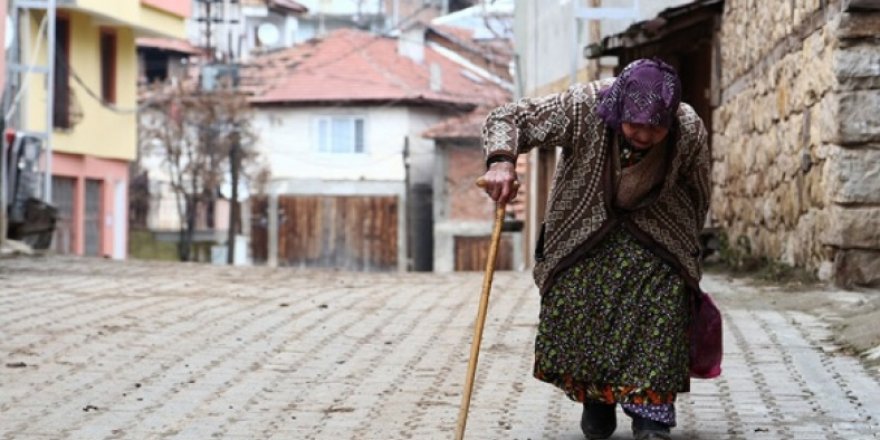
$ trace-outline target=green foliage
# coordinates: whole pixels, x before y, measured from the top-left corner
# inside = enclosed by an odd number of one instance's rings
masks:
[[[174,261],[179,261],[177,247],[175,243],[167,242],[163,242],[156,240],[152,232],[146,230],[130,229],[129,234],[129,257],[135,259],[151,260]]]

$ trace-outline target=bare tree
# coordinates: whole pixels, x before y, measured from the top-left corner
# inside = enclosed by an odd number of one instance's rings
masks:
[[[195,85],[182,81],[172,85],[164,84],[155,86],[145,99],[139,123],[142,154],[160,157],[174,194],[180,222],[178,254],[181,261],[189,261],[199,213],[212,204],[218,196],[220,188],[230,173],[233,192],[231,203],[230,237],[234,237],[238,227],[237,190],[242,169],[256,156],[252,147],[255,140],[250,124],[251,112],[245,96],[228,87],[209,92],[199,91]]]

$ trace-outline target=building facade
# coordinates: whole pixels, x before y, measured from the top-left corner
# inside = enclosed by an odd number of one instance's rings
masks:
[[[54,109],[51,119],[51,202],[58,207],[60,216],[52,246],[61,253],[118,258],[125,258],[127,252],[128,204],[127,200],[129,162],[135,158],[137,142],[136,101],[138,72],[135,39],[140,36],[184,37],[184,18],[190,12],[186,2],[167,0],[126,0],[109,3],[98,0],[75,0],[64,3],[57,11],[55,44],[54,79]],[[33,132],[47,132],[47,115],[45,77],[32,74],[20,81],[28,83],[21,112],[13,128]],[[46,65],[46,37],[38,32],[46,15],[45,10],[33,9],[19,17],[20,65]],[[33,51],[35,58],[28,58]]]
[[[312,267],[336,267],[357,270],[432,270],[433,250],[432,198],[436,152],[434,141],[423,136],[424,131],[451,117],[467,113],[488,100],[497,100],[507,93],[484,71],[474,70],[442,55],[424,42],[425,27],[407,30],[401,38],[384,37],[357,30],[339,30],[305,44],[257,59],[245,70],[245,85],[253,94],[251,101],[255,108],[254,126],[259,135],[258,148],[272,174],[269,192],[278,196],[281,216],[277,255],[281,264]],[[255,261],[271,259],[266,250],[266,208],[257,202],[251,224]]]

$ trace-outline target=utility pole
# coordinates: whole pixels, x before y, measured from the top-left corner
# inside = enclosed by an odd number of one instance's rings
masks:
[[[17,132],[39,138],[43,141],[43,179],[42,198],[45,203],[52,203],[52,163],[53,147],[52,143],[54,119],[55,91],[56,23],[57,0],[0,0],[0,7],[7,13],[11,23],[14,37],[9,64],[3,67],[4,78],[2,90],[6,91],[5,82],[9,81],[17,86],[14,99],[4,106],[2,113],[3,138],[0,143],[7,147],[0,147],[0,189],[0,242],[5,241],[9,222],[7,206],[10,200],[7,157],[12,145],[6,145],[5,130],[8,124],[13,121]],[[24,126],[25,116],[24,104],[27,100],[27,85],[30,73],[43,74],[46,86],[45,103],[45,131],[29,130]],[[41,44],[43,37],[43,24],[38,31],[34,41],[30,41],[30,20],[34,11],[44,11],[46,63],[40,66],[36,59],[29,59],[27,54],[22,51],[27,45],[23,41],[29,41],[31,45]],[[4,46],[3,61],[7,59]]]
[[[238,201],[238,191],[240,160],[240,131],[236,127],[231,134],[232,138],[229,153],[231,189],[230,212],[227,239],[228,246],[227,259],[227,263],[232,266],[235,262],[236,237],[240,220],[240,207]]]
[[[275,188],[271,188],[268,198],[268,218],[267,239],[268,245],[267,254],[267,262],[268,266],[273,268],[278,267],[279,253],[279,197]]]
[[[0,151],[0,247],[1,249],[6,239],[7,231],[7,199],[6,195],[8,190],[9,184],[7,181],[6,144],[5,135],[6,123],[5,118],[6,110],[6,106],[2,104],[0,113],[5,117],[0,119]],[[6,53],[5,45],[0,45],[0,90],[5,92],[6,76],[6,67],[5,63]],[[6,35],[6,20],[0,20],[0,35]],[[8,12],[8,5],[6,0],[0,0],[0,11]],[[0,101],[5,103],[6,97],[0,91]]]
[[[232,80],[230,85],[234,92],[237,88],[237,75],[235,66],[238,55],[232,46],[232,34],[230,26],[240,22],[235,16],[235,7],[240,5],[238,0],[197,0],[204,4],[205,16],[198,21],[205,24],[205,32],[209,54],[208,64],[212,67],[207,70],[203,68],[202,75],[210,74],[217,76],[211,81],[203,81],[203,85],[211,84],[218,85],[221,73],[232,73]],[[238,201],[238,188],[242,157],[238,121],[231,120],[230,144],[228,154],[231,190],[227,237],[227,254],[226,263],[232,265],[235,261],[236,237],[240,222],[240,207]],[[229,44],[219,65],[216,58],[216,50],[213,46],[212,24],[223,25],[228,34],[226,39]],[[234,109],[230,115],[223,115],[228,118],[236,118],[240,116],[239,109]],[[214,93],[213,89],[201,91],[208,93]],[[212,136],[211,143],[216,140]]]

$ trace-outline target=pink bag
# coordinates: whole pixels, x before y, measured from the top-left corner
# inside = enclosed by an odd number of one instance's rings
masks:
[[[691,377],[706,379],[718,377],[721,373],[721,364],[723,352],[722,331],[722,318],[719,310],[709,295],[701,291],[695,294],[694,301],[693,320],[690,332],[691,343],[690,352],[690,373]]]

